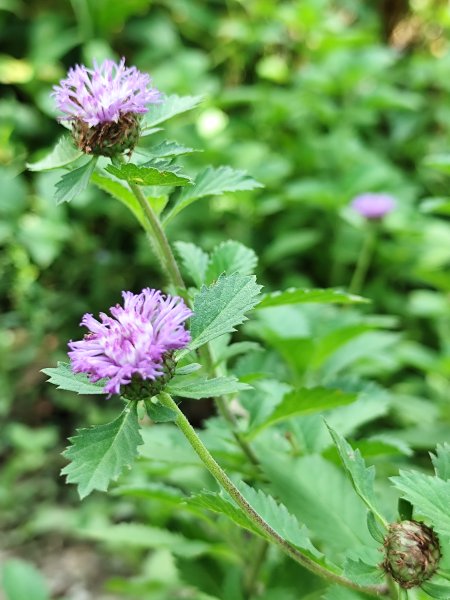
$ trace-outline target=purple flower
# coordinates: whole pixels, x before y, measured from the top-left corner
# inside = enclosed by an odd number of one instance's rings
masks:
[[[118,122],[120,117],[129,113],[136,114],[148,112],[147,104],[161,102],[161,97],[159,91],[151,87],[151,80],[148,74],[142,73],[134,67],[125,67],[125,58],[118,64],[111,60],[105,60],[100,66],[94,61],[94,68],[90,69],[83,65],[77,65],[69,70],[67,78],[62,80],[59,86],[54,86],[53,94],[58,108],[64,115],[59,118],[74,121],[79,120],[90,127],[94,127],[102,123]]]
[[[365,193],[355,197],[351,203],[352,208],[361,215],[367,219],[380,219],[394,210],[396,202],[394,198],[388,194],[378,193]]]
[[[84,315],[81,324],[89,329],[83,340],[69,343],[72,370],[76,373],[87,373],[92,383],[104,378],[108,379],[103,391],[110,394],[121,394],[121,386],[126,386],[131,383],[132,379],[151,380],[164,376],[164,360],[174,350],[185,347],[190,342],[190,333],[184,328],[184,322],[193,314],[180,297],[164,295],[158,290],[146,288],[138,295],[128,292],[122,292],[124,303],[123,307],[119,304],[109,309],[112,317],[100,312],[100,322],[88,313]]]

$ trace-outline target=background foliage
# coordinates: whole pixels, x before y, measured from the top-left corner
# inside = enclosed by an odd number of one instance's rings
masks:
[[[73,490],[62,486],[58,471],[66,464],[60,453],[76,426],[106,422],[110,406],[104,401],[61,392],[46,385],[40,370],[66,358],[66,340],[79,337],[78,322],[85,311],[96,313],[115,303],[121,290],[165,285],[145,239],[126,208],[93,185],[68,205],[55,206],[53,196],[58,174],[25,172],[25,162],[39,160],[61,134],[48,93],[72,64],[115,55],[149,73],[163,92],[205,96],[199,109],[170,121],[156,139],[171,139],[202,150],[180,160],[193,173],[210,164],[245,169],[266,187],[203,200],[185,210],[169,227],[170,239],[197,244],[207,251],[231,237],[258,253],[258,281],[269,291],[290,287],[348,287],[366,227],[348,207],[351,197],[363,191],[384,191],[397,196],[397,210],[385,221],[363,294],[373,303],[351,307],[308,303],[259,309],[244,328],[246,335],[265,349],[232,359],[234,373],[255,387],[242,395],[250,417],[247,435],[253,439],[276,496],[313,532],[316,543],[337,561],[356,538],[369,546],[363,509],[342,472],[317,408],[335,408],[338,404],[320,405],[316,397],[286,425],[273,411],[273,397],[288,402],[287,390],[322,384],[359,397],[356,403],[330,412],[328,422],[353,441],[384,478],[412,465],[429,472],[428,451],[449,438],[450,320],[448,154],[450,118],[449,8],[438,0],[375,2],[315,0],[225,2],[77,0],[70,2],[0,1],[0,143],[0,264],[1,274],[0,399],[1,435],[0,512],[4,556],[24,557],[45,572],[55,598],[77,598],[81,587],[92,597],[189,598],[242,598],[239,577],[247,555],[256,553],[258,541],[241,534],[227,520],[212,520],[200,491],[212,484],[169,424],[145,430],[142,463],[110,500],[96,493],[80,505]],[[187,407],[197,424],[203,420],[205,440],[227,466],[238,471],[242,457],[220,428],[209,403]],[[267,588],[263,600],[296,598],[299,568],[273,554],[260,575]],[[7,598],[16,599],[8,581],[26,580],[46,598],[45,586],[28,564],[8,562],[3,575]],[[338,598],[335,591],[324,592],[312,575],[302,574],[304,596]],[[395,518],[396,491],[381,482],[376,490],[391,519]],[[199,496],[179,508],[183,489],[197,489]],[[281,437],[268,427],[277,421]],[[194,516],[204,521],[200,534]],[[336,514],[343,525],[336,531]],[[165,483],[152,484],[152,475]]]

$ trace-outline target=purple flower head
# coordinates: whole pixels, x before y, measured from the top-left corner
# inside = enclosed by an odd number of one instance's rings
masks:
[[[102,123],[117,122],[121,116],[129,113],[138,114],[148,112],[147,104],[161,102],[161,97],[159,91],[151,87],[151,80],[148,74],[142,73],[135,67],[125,67],[125,58],[118,64],[111,60],[105,60],[100,66],[94,61],[94,68],[90,69],[83,65],[77,65],[69,70],[67,78],[62,80],[59,86],[54,86],[53,94],[58,108],[64,115],[59,118],[74,121],[78,120],[93,128]]]
[[[396,202],[394,198],[388,194],[378,193],[365,193],[355,197],[351,203],[352,208],[362,216],[368,219],[380,219],[394,210]]]
[[[83,316],[81,324],[89,329],[83,340],[69,343],[72,370],[76,373],[87,373],[92,383],[104,378],[108,379],[103,391],[110,394],[121,394],[121,386],[127,386],[133,380],[154,380],[165,375],[164,364],[166,358],[173,351],[184,347],[190,342],[190,333],[184,328],[184,322],[193,314],[180,297],[164,295],[158,290],[146,288],[138,295],[128,292],[121,292],[125,303],[110,308],[111,317],[100,312],[100,321],[88,313]]]

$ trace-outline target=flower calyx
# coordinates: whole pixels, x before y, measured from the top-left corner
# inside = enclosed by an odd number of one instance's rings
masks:
[[[385,558],[381,566],[402,588],[407,589],[420,586],[434,575],[438,567],[441,556],[441,551],[438,537],[432,528],[421,522],[410,520],[406,520],[398,523],[391,523],[384,541],[384,548]]]

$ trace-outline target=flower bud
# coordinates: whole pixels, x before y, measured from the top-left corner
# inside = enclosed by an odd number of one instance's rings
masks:
[[[407,589],[421,585],[433,576],[437,569],[441,556],[439,540],[433,529],[420,522],[407,520],[391,524],[384,541],[385,558],[382,564],[383,569],[403,588]]]

